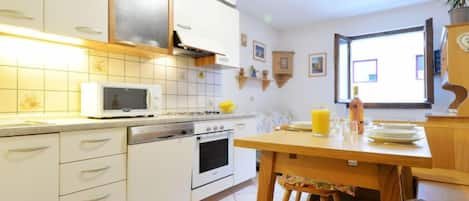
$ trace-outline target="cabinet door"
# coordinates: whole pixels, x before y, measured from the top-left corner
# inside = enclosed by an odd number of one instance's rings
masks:
[[[169,200],[186,201],[191,201],[191,185],[192,169],[195,145],[195,137],[190,137],[150,143],[129,146],[128,151],[128,201],[157,200],[165,201]]]
[[[142,1],[116,0],[111,0],[111,17],[110,21],[111,25],[111,42],[120,43],[130,45],[144,45],[159,48],[170,48],[169,44],[169,11],[170,5],[168,0],[146,0]]]
[[[174,0],[174,4],[173,8],[174,12],[174,30],[179,31],[192,31],[194,26],[193,23],[198,20],[196,19],[200,16],[199,15],[195,15],[196,9],[195,10],[198,1],[190,0]],[[205,11],[203,12],[199,12],[201,13],[205,13]],[[205,0],[200,0],[203,1],[207,1]]]
[[[224,52],[225,56],[217,55],[216,59],[218,64],[234,67],[240,67],[239,44],[240,39],[239,20],[239,11],[220,2],[215,2],[217,5],[217,10],[219,10],[217,26],[216,24],[215,27],[221,27],[218,29],[216,29],[216,34],[212,37],[216,37],[224,47]]]
[[[0,23],[8,24],[18,26],[31,28],[43,31],[43,0],[4,0],[0,2]]]
[[[0,190],[1,200],[20,201],[58,201],[59,171],[58,134],[50,134],[48,135],[43,135],[14,137],[0,138]]]
[[[234,149],[234,165],[235,169],[234,176],[234,184],[236,185],[243,182],[256,177],[256,151],[252,149],[248,149],[236,147]],[[233,120],[235,132],[234,133],[235,138],[256,135],[256,121],[253,117],[248,119]]]
[[[108,0],[45,0],[45,5],[44,20],[46,32],[98,41],[104,42],[108,42]]]

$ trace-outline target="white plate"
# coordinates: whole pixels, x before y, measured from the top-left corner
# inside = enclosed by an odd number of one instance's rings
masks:
[[[414,137],[410,138],[397,138],[387,137],[374,135],[370,134],[372,135],[368,135],[367,137],[375,141],[376,142],[381,142],[398,143],[411,143],[420,140],[424,138],[423,135],[415,135]]]
[[[311,122],[305,121],[299,121],[295,122],[292,122],[289,126],[290,128],[304,130],[310,130],[312,129],[312,125]]]
[[[400,123],[380,123],[379,125],[383,127],[383,128],[390,129],[405,129],[409,130],[413,129],[418,125],[414,124]]]
[[[379,128],[377,129],[373,129],[369,131],[370,133],[371,134],[375,136],[387,137],[394,138],[412,138],[416,136],[418,132],[416,131],[418,130],[397,129],[389,129],[383,128]]]

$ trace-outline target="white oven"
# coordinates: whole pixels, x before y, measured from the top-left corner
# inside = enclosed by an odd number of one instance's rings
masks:
[[[222,125],[208,126],[213,124],[205,124],[207,128],[203,129],[206,133],[199,134],[196,138],[195,157],[193,168],[192,181],[192,190],[218,180],[232,175],[234,170],[233,161],[233,131],[231,127],[223,124]],[[197,134],[201,126],[196,124],[195,129]]]
[[[148,116],[156,116],[160,113],[161,97],[161,89],[159,85],[132,84],[122,83],[110,83],[91,82],[87,83],[82,83],[81,88],[81,115],[86,117],[99,118],[125,117]]]

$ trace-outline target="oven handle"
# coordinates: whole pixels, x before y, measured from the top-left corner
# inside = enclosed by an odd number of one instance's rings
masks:
[[[209,134],[205,134],[200,136],[197,136],[197,140],[202,143],[207,142],[213,141],[226,138],[231,139],[233,136],[233,132],[231,131],[225,131],[225,132]]]

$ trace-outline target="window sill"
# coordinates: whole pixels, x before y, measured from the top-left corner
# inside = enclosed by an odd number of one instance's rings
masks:
[[[432,107],[432,103],[364,103],[364,107],[367,109],[431,109]],[[349,105],[347,102],[347,107],[348,109]]]

